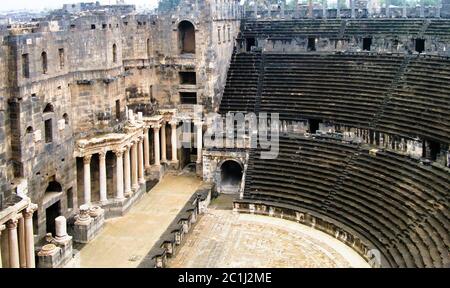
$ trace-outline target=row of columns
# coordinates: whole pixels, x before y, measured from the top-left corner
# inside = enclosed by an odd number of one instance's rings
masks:
[[[31,205],[8,221],[4,224],[0,225],[0,235],[6,231],[8,239],[8,251],[7,255],[2,255],[2,250],[0,246],[0,268],[2,268],[3,258],[8,257],[9,268],[35,268],[34,238],[33,227],[33,214],[37,207],[36,205],[32,204]]]
[[[145,128],[143,134],[129,144],[113,151],[116,157],[116,174],[117,178],[116,185],[116,193],[115,198],[119,200],[123,199],[127,196],[132,195],[133,191],[137,191],[141,184],[145,183],[145,170],[151,168],[150,161],[149,128]],[[161,125],[153,125],[154,139],[154,150],[155,166],[160,166],[162,162],[167,162],[166,136],[165,122]],[[106,151],[99,152],[99,166],[100,202],[104,203],[108,201],[107,196],[106,157]],[[83,157],[84,167],[84,204],[91,204],[91,178],[90,167],[92,155],[87,155]],[[177,133],[176,135],[177,122],[170,122],[172,134],[171,136],[172,148],[172,162],[178,162],[177,155]],[[160,149],[160,130],[161,132],[161,152]]]
[[[350,0],[351,18],[356,18],[356,0]],[[308,13],[307,18],[313,18],[313,0],[308,0]],[[420,4],[419,17],[424,19],[425,15],[424,9],[425,5],[423,0],[418,1]],[[391,17],[391,13],[390,8],[391,0],[386,0],[385,11],[386,17]],[[323,17],[327,19],[327,8],[328,0],[322,0]],[[403,0],[402,8],[402,17],[405,18],[407,17],[407,9],[406,2],[407,1]],[[369,15],[373,13],[371,7],[372,5],[372,1],[368,0],[366,7]],[[341,18],[341,14],[340,3],[341,0],[337,0],[337,18]],[[441,5],[440,0],[436,6],[437,11],[436,16],[440,18],[440,11]],[[257,18],[258,12],[258,6],[256,1],[253,8],[254,10],[254,17]],[[281,4],[281,17],[284,17],[284,1]],[[300,5],[296,5],[295,9],[298,18],[299,11],[298,10]],[[269,7],[268,12],[270,18],[271,11]]]

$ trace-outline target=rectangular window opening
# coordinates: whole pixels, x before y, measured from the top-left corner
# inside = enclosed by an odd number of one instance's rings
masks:
[[[371,51],[372,39],[373,38],[363,38],[363,50],[366,51]]]
[[[181,104],[197,104],[197,93],[193,92],[180,92],[180,100]]]
[[[194,72],[179,72],[180,82],[180,84],[196,85],[196,73]]]

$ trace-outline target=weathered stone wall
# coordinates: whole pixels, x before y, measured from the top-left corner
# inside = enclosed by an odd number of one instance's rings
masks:
[[[45,236],[46,208],[60,200],[60,214],[69,217],[75,213],[83,193],[78,187],[82,187],[81,160],[74,157],[74,143],[79,139],[101,134],[121,131],[126,119],[126,107],[150,113],[154,112],[156,107],[176,107],[180,102],[179,92],[196,92],[198,103],[203,103],[210,109],[218,105],[239,23],[236,13],[231,11],[233,1],[223,2],[213,11],[209,1],[184,1],[173,11],[159,15],[128,15],[123,17],[96,12],[73,18],[25,25],[4,31],[4,41],[0,51],[1,67],[0,94],[0,187],[3,194],[10,189],[8,183],[26,179],[32,202],[38,204],[36,233],[40,236]],[[178,24],[184,20],[191,22],[195,27],[195,54],[181,54]],[[91,168],[93,202],[98,200],[98,159],[93,157]],[[114,191],[115,164],[113,155],[107,157],[108,191]],[[180,85],[179,71],[192,71],[197,73],[197,85]],[[45,193],[51,181],[61,184],[61,192],[51,194]],[[217,31],[220,27],[226,34],[219,44]],[[170,134],[166,134],[167,142],[170,143]],[[51,129],[46,123],[51,120]]]
[[[36,234],[45,235],[45,222],[45,208],[57,201],[61,200],[61,214],[68,217],[71,213],[67,209],[68,201],[64,192],[70,189],[76,190],[74,170],[73,147],[73,135],[72,124],[73,118],[71,97],[69,88],[70,80],[68,73],[69,64],[66,57],[69,46],[63,33],[55,33],[39,32],[34,34],[12,35],[8,38],[10,49],[10,87],[13,91],[9,101],[9,107],[11,126],[11,141],[12,149],[11,160],[14,164],[14,173],[16,178],[25,178],[28,182],[28,195],[39,207],[37,213],[38,224]],[[62,187],[62,193],[56,199],[45,197],[48,184],[52,181],[57,181]],[[28,54],[29,68],[29,76],[25,77],[22,55]],[[46,120],[51,120],[51,128],[47,132],[44,124]],[[64,49],[63,66],[60,60],[59,49]],[[43,67],[43,52],[47,55],[47,67]],[[51,140],[46,140],[46,134],[51,134]]]
[[[9,71],[8,67],[9,55],[8,56],[9,51],[8,47],[4,41],[0,45],[0,202],[10,194],[10,188],[9,181],[14,178],[13,172],[13,168],[8,160],[11,156],[10,138],[11,136],[9,123],[8,102],[10,92],[8,88],[9,86],[8,77]],[[6,32],[1,32],[0,37],[2,38],[6,36]]]

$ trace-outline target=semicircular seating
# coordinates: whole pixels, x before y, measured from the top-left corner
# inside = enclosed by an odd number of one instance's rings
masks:
[[[260,159],[260,150],[252,150],[247,170],[244,200],[263,202],[273,205],[290,205],[301,211],[310,212],[321,217],[331,219],[345,230],[354,231],[354,235],[369,242],[383,254],[385,267],[443,267],[450,264],[449,250],[450,246],[450,215],[449,211],[450,170],[436,165],[427,166],[406,156],[389,151],[378,151],[375,157],[369,153],[369,148],[325,139],[316,139],[290,135],[281,135],[278,158],[272,159]]]

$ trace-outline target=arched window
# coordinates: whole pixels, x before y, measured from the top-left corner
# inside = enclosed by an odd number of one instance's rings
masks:
[[[42,52],[41,56],[41,60],[42,70],[43,74],[46,74],[48,70],[48,63],[47,54],[44,50],[44,52]]]
[[[179,42],[181,53],[190,53],[195,54],[195,30],[194,26],[191,22],[187,21],[183,21],[179,23],[178,30],[179,38]]]
[[[48,116],[44,115],[48,113],[53,113],[54,111],[53,105],[50,103],[48,103],[44,109],[43,113],[45,118],[44,123],[45,143],[49,143],[53,142],[53,124],[52,117],[47,115]]]
[[[112,48],[113,56],[113,62],[116,63],[117,61],[117,45],[115,44],[114,43]]]
[[[69,123],[69,117],[67,113],[64,113],[63,116],[64,122],[65,120],[65,125],[68,125]]]
[[[52,104],[50,103],[48,103],[45,107],[43,111],[43,113],[47,113],[54,112],[54,109]]]

